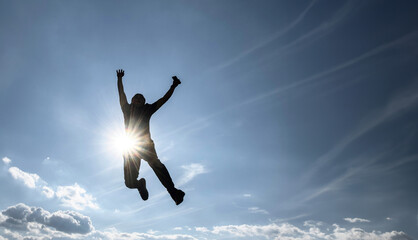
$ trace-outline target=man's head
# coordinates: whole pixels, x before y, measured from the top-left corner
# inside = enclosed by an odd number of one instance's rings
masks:
[[[143,95],[141,94],[135,94],[132,98],[131,103],[137,105],[144,105],[146,100],[145,99]]]

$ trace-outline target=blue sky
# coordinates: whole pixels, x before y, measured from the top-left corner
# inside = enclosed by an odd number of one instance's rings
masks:
[[[418,3],[410,1],[245,1],[0,1],[0,131],[0,192],[0,239],[46,238],[62,239],[418,239],[417,143],[418,91]],[[176,206],[148,165],[143,161],[139,175],[146,178],[150,199],[143,202],[136,191],[125,188],[123,180],[123,159],[111,140],[123,131],[123,119],[118,100],[115,71],[118,67],[125,70],[124,84],[128,99],[140,91],[150,103],[162,97],[171,85],[171,76],[176,75],[183,81],[172,97],[151,119],[151,132],[159,156],[169,170],[177,186],[186,192],[184,203]]]

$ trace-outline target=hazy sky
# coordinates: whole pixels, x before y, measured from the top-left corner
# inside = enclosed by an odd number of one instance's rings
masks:
[[[0,211],[0,239],[41,239],[45,237],[56,239],[418,239],[418,234],[418,43],[418,3],[414,1],[246,1],[1,1],[0,6]],[[139,175],[146,178],[150,197],[144,203],[136,190],[127,189],[124,184],[122,155],[114,148],[113,138],[123,132],[123,117],[119,106],[115,71],[118,67],[125,70],[124,84],[128,100],[138,91],[151,103],[163,96],[172,83],[171,76],[176,75],[183,81],[171,98],[151,119],[151,132],[159,156],[169,170],[177,186],[186,192],[184,203],[176,206],[148,165],[143,161]]]

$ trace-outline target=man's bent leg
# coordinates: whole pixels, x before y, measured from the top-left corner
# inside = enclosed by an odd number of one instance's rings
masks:
[[[130,156],[126,156],[125,154],[124,159],[124,175],[125,183],[126,187],[131,188],[129,189],[138,188],[138,181],[137,179],[139,174],[140,160],[140,159]]]
[[[142,160],[137,156],[124,156],[124,171],[125,185],[129,188],[133,189],[134,188],[138,189],[139,193],[141,197],[144,201],[148,199],[149,194],[146,188],[146,182],[144,178],[137,180],[139,173],[140,161]]]

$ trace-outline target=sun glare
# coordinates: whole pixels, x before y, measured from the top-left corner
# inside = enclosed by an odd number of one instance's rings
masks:
[[[138,138],[131,134],[127,133],[121,133],[114,136],[113,137],[112,146],[115,150],[121,154],[128,154],[133,152],[138,144],[139,140]]]

